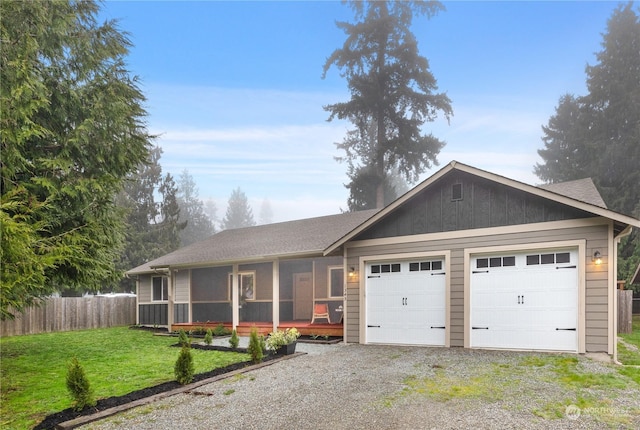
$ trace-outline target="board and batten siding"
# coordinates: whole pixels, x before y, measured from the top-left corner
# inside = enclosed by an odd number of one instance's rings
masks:
[[[609,221],[599,218],[593,218],[589,220],[576,221],[576,227],[571,226],[572,221],[563,221],[545,228],[545,223],[537,223],[533,229],[530,225],[523,225],[520,232],[513,226],[474,230],[467,236],[460,231],[452,232],[450,239],[441,233],[357,241],[347,244],[347,265],[358,265],[361,257],[403,254],[428,253],[450,251],[450,320],[450,345],[463,347],[465,334],[464,283],[464,249],[489,248],[493,247],[531,245],[531,249],[537,249],[536,244],[569,241],[586,241],[585,256],[585,304],[586,322],[584,335],[586,352],[608,351],[609,322],[608,307],[608,277],[609,269],[607,265]],[[358,282],[347,283],[347,325],[345,329],[348,342],[360,342],[360,288],[364,288],[367,273],[359,273]],[[600,250],[604,262],[599,267],[592,264],[591,257],[595,250]]]

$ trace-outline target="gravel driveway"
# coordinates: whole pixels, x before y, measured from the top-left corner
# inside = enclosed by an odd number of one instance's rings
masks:
[[[640,391],[637,384],[619,374],[614,366],[579,356],[563,355],[438,348],[344,345],[320,345],[298,344],[298,350],[308,354],[199,387],[192,392],[177,395],[86,425],[84,429],[325,429],[541,429],[640,428]],[[607,381],[603,383],[575,385],[569,381],[561,382],[560,369],[576,369],[593,381]]]

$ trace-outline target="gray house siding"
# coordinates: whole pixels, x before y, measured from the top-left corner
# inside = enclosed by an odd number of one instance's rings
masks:
[[[587,351],[608,351],[608,292],[607,241],[609,228],[607,224],[595,226],[535,231],[526,231],[526,225],[521,232],[449,239],[427,240],[416,242],[391,243],[368,246],[348,247],[348,264],[358,264],[359,257],[376,256],[392,254],[451,251],[450,290],[450,346],[464,346],[465,329],[464,324],[464,253],[465,249],[511,245],[530,244],[532,248],[536,248],[536,243],[557,242],[575,240],[586,240],[585,282],[586,292],[586,319],[585,334]],[[348,315],[346,331],[349,342],[360,342],[360,318],[359,313],[361,304],[359,291],[360,283],[348,283]],[[591,262],[591,256],[596,248],[601,251],[605,262],[596,268]],[[366,279],[361,279],[363,286]]]
[[[590,213],[515,189],[463,172],[451,172],[423,192],[415,196],[354,240],[359,240],[482,228],[593,217]],[[457,184],[462,186],[462,197],[456,200],[452,199],[452,187]]]

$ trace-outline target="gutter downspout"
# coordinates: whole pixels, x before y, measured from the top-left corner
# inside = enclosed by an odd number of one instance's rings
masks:
[[[618,326],[617,328],[618,316],[617,281],[617,268],[618,250],[618,246],[623,238],[631,234],[633,227],[629,224],[621,233],[614,237],[614,296],[613,300],[614,314],[613,322],[614,328],[613,332],[614,334],[614,339],[613,362],[618,365],[622,365],[622,363],[618,361],[617,334]]]

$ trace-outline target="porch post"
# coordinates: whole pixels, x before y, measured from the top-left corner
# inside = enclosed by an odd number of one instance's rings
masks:
[[[343,327],[343,341],[345,345],[348,344],[347,331],[348,322],[347,319],[348,312],[347,311],[347,305],[348,307],[347,299],[348,275],[348,270],[347,249],[345,245],[343,248],[343,315],[342,319]],[[359,305],[362,306],[362,304]]]
[[[171,332],[171,327],[174,322],[174,271],[169,268],[168,274],[167,279],[168,277],[168,302],[167,317],[168,331]]]
[[[279,260],[274,260],[272,263],[272,273],[273,277],[272,284],[272,311],[273,331],[276,331],[280,323],[279,318]]]
[[[231,298],[232,306],[232,328],[235,329],[239,324],[239,304],[238,300],[239,296],[238,273],[238,264],[233,264],[232,269],[232,300]]]

